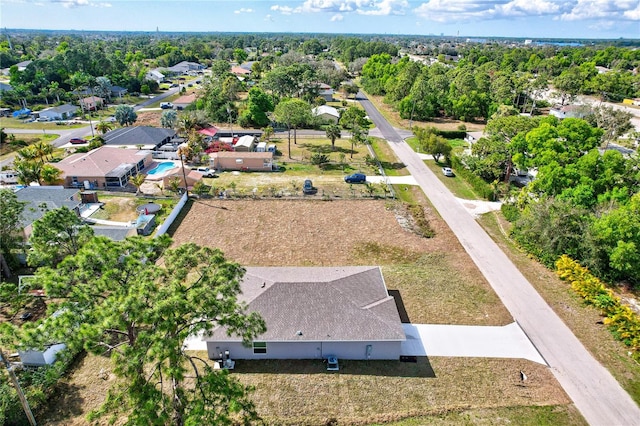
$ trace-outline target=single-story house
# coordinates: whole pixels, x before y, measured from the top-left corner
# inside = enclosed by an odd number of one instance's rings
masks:
[[[108,146],[103,146],[86,153],[74,154],[53,165],[61,170],[66,186],[76,187],[84,185],[93,188],[111,188],[126,187],[130,178],[149,166],[153,161],[151,151],[143,150],[124,149]]]
[[[240,152],[249,152],[253,151],[256,139],[253,135],[246,135],[240,137],[234,145],[234,150]]]
[[[222,151],[209,154],[210,160],[210,167],[215,170],[226,171],[224,170],[237,171],[272,171],[274,166],[273,157],[273,152],[235,152]]]
[[[121,97],[127,94],[128,93],[128,89],[120,86],[111,86],[110,92],[112,97]]]
[[[589,106],[585,105],[565,105],[561,106],[556,106],[550,109],[549,114],[556,117],[560,119],[569,118],[584,118],[589,114],[590,110]]]
[[[196,98],[196,93],[181,96],[175,100],[173,101],[173,105],[178,109],[183,109],[187,107],[194,102],[195,102]]]
[[[45,109],[38,112],[37,113],[40,118],[46,118],[51,121],[56,120],[64,120],[68,119],[72,117],[77,113],[78,107],[74,105],[68,104],[58,106]]]
[[[103,105],[104,105],[104,100],[102,98],[95,96],[88,96],[90,97],[83,98],[79,101],[84,110],[92,111],[95,110]]]
[[[233,66],[231,69],[231,73],[237,76],[242,77],[247,77],[251,74],[251,70],[249,70],[239,66]]]
[[[310,88],[317,90],[318,94],[318,96],[323,98],[325,101],[329,102],[333,100],[334,91],[330,86],[325,83],[311,83],[314,85]]]
[[[47,211],[56,209],[62,207],[66,207],[80,215],[80,211],[82,203],[79,189],[67,189],[62,186],[28,186],[17,190],[16,195],[18,200],[26,203],[21,220],[24,235],[27,240],[30,236],[32,231],[32,223],[44,216]]]
[[[327,105],[322,105],[312,109],[312,115],[320,118],[325,121],[330,122],[336,123],[339,121],[340,115],[339,111],[335,108]]]
[[[402,342],[406,340],[395,300],[388,293],[380,268],[368,266],[350,267],[248,267],[241,283],[240,301],[246,303],[249,312],[258,312],[266,322],[267,331],[253,340],[251,347],[245,347],[238,336],[228,336],[225,327],[219,327],[201,338],[206,342],[209,359],[219,359],[221,353],[229,352],[229,356],[234,359],[323,359],[330,355],[345,359],[368,360],[399,360]]]
[[[106,133],[102,136],[105,142],[105,145],[112,146],[133,148],[141,146],[145,149],[149,149],[154,150],[167,143],[171,143],[176,136],[176,131],[168,128],[160,128],[148,126],[130,126],[112,130]]]
[[[200,71],[205,70],[206,66],[199,63],[191,62],[187,61],[183,61],[176,64],[166,69],[168,71],[175,74],[186,74],[191,71]]]
[[[161,82],[165,79],[165,75],[157,69],[153,69],[153,70],[148,71],[145,76],[145,79],[153,81],[155,81],[159,84]]]

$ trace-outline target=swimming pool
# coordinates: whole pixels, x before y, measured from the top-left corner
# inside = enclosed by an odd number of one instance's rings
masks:
[[[151,175],[156,175],[164,173],[169,170],[178,166],[174,162],[170,161],[166,161],[158,164],[154,169],[151,170],[146,174]]]

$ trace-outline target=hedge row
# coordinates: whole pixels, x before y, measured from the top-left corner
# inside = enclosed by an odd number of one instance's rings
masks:
[[[496,192],[490,183],[488,183],[468,169],[466,167],[456,155],[452,155],[450,161],[453,168],[456,174],[461,176],[465,181],[469,183],[476,192],[482,197],[490,201],[495,201],[497,198]]]
[[[640,363],[640,317],[629,307],[621,303],[620,299],[598,279],[576,261],[563,254],[556,262],[557,274],[564,280],[570,282],[572,289],[582,297],[586,303],[598,308],[605,318],[603,322],[608,326],[615,338],[621,341],[630,349],[632,358]]]
[[[465,139],[465,138],[467,134],[466,130],[442,130],[436,129],[436,134],[446,139]]]

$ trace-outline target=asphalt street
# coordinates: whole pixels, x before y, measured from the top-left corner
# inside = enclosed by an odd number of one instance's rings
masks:
[[[358,98],[370,117],[399,158],[404,163],[439,213],[455,234],[469,255],[490,284],[512,316],[520,325],[549,365],[555,377],[590,425],[640,425],[640,408],[614,378],[587,350],[502,251],[429,168],[425,164],[363,94],[359,93]]]

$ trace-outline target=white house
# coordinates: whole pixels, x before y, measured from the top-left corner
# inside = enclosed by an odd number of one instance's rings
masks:
[[[345,359],[380,359],[399,360],[402,342],[406,339],[394,298],[389,295],[379,267],[359,266],[355,267],[248,267],[242,282],[239,300],[247,304],[248,312],[258,312],[266,322],[267,331],[254,339],[250,347],[245,347],[238,336],[228,336],[225,328],[219,327],[201,338],[206,342],[209,359],[219,359],[227,350],[232,359],[323,359],[330,355]]]
[[[320,118],[326,121],[330,121],[336,123],[339,121],[340,115],[339,111],[335,108],[327,105],[322,105],[312,109],[312,115]]]
[[[41,118],[45,118],[51,121],[58,120],[64,120],[68,119],[72,117],[77,113],[78,107],[74,105],[67,104],[54,107],[48,108],[38,112],[38,116]]]
[[[550,109],[549,114],[556,117],[560,119],[569,118],[584,118],[589,114],[590,110],[589,106],[585,105],[565,105],[561,106],[557,106]]]
[[[159,83],[165,79],[165,75],[162,73],[157,69],[153,69],[153,70],[148,71],[144,77],[148,80],[156,81],[158,83]]]

